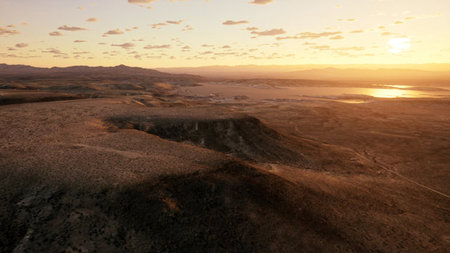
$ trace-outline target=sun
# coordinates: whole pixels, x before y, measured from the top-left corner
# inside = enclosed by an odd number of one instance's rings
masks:
[[[398,54],[409,50],[410,46],[410,39],[408,38],[391,38],[388,43],[390,47],[389,50],[389,52],[396,54]]]

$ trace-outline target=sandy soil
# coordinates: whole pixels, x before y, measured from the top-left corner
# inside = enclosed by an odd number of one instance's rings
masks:
[[[1,91],[16,98],[15,103],[4,103],[0,107],[0,213],[0,252],[79,251],[132,252],[317,252],[447,252],[450,246],[450,187],[448,183],[450,172],[450,99],[374,99],[370,103],[350,104],[321,99],[287,100],[248,100],[243,96],[226,100],[216,97],[182,96],[177,86],[172,84],[121,85],[105,82],[100,86],[83,87],[46,90],[34,82],[33,87],[36,91],[25,90],[27,82]],[[58,99],[73,95],[74,100]],[[39,99],[48,96],[57,99]]]

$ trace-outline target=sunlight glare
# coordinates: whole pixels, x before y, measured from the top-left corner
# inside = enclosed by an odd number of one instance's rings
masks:
[[[402,90],[396,89],[373,89],[370,95],[374,97],[381,98],[388,98],[407,97],[414,97],[414,96],[411,91],[406,92]]]
[[[392,38],[394,39],[390,39],[388,44],[389,44],[390,47],[389,52],[396,54],[398,54],[409,50],[410,46],[410,39],[408,38]]]

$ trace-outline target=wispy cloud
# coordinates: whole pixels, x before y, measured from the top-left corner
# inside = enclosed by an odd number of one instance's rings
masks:
[[[159,29],[163,26],[172,25],[179,25],[183,23],[185,21],[183,20],[168,20],[164,22],[155,23],[150,25],[153,29]],[[185,28],[191,26],[186,25]]]
[[[166,49],[171,48],[171,45],[167,44],[163,44],[165,45],[148,45],[143,48],[145,49]]]
[[[57,55],[64,55],[66,54],[61,51],[57,49],[53,48],[49,48],[47,49],[42,51],[42,53],[47,53]]]
[[[436,14],[429,15],[413,16],[409,16],[399,20],[395,21],[394,24],[403,24],[409,21],[417,20],[422,19],[427,19],[432,18],[439,17],[442,15],[439,13],[434,13]]]
[[[111,30],[104,33],[103,36],[103,37],[107,37],[109,35],[120,35],[125,33],[119,29],[114,29],[116,30]]]
[[[60,30],[69,31],[82,31],[87,30],[86,28],[71,26],[63,25],[65,26],[61,26],[57,28]]]
[[[26,43],[18,43],[14,46],[18,48],[23,48],[28,46],[28,44]]]
[[[20,32],[14,29],[8,29],[10,28],[0,26],[0,35],[7,35],[5,36],[11,35],[20,34]]]
[[[128,0],[129,3],[134,4],[147,4],[155,2],[157,0]]]
[[[182,23],[184,21],[182,20],[178,20],[172,21],[174,20],[170,20],[166,21],[166,23],[171,24],[176,24],[177,25]]]
[[[193,27],[189,25],[185,25],[182,30],[183,31],[191,31],[195,29]]]
[[[134,47],[136,45],[132,43],[124,43],[122,44],[113,44],[110,46],[119,47],[120,47],[124,49],[129,49]]]
[[[137,27],[128,28],[124,29],[128,32],[133,31],[133,30],[137,30],[140,28],[136,26]]]
[[[236,21],[230,20],[228,20],[224,22],[221,24],[226,25],[236,25],[243,24],[247,24],[250,22],[245,20]]]
[[[283,29],[270,29],[272,30],[258,31],[252,31],[251,34],[254,34],[260,36],[274,36],[284,34],[287,32]]]
[[[255,0],[249,3],[254,4],[258,4],[262,5],[269,4],[275,1],[273,0]]]
[[[61,32],[57,31],[53,32],[50,32],[49,35],[52,36],[63,36],[63,34]]]
[[[322,51],[326,51],[329,50],[337,52],[350,51],[363,51],[367,48],[359,46],[345,47],[334,48],[328,45],[315,45],[317,46],[312,46],[309,48]]]
[[[344,37],[340,35],[335,35],[337,36],[329,37],[330,40],[337,40],[344,39]]]
[[[295,39],[316,39],[324,37],[335,36],[336,36],[343,33],[339,31],[337,32],[322,32],[318,33],[314,32],[305,32],[297,34],[294,36],[277,37],[276,39],[278,40]]]
[[[160,27],[168,25],[169,24],[161,22],[159,23],[151,24],[150,26],[154,29],[160,29]]]

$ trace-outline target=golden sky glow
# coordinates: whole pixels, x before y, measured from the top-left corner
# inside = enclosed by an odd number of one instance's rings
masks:
[[[378,64],[439,63],[450,62],[450,0],[237,0],[39,0],[0,0],[0,63],[17,64],[26,64],[38,66],[99,65],[109,66],[121,64],[146,67],[159,67],[256,64],[262,65],[335,64]]]

